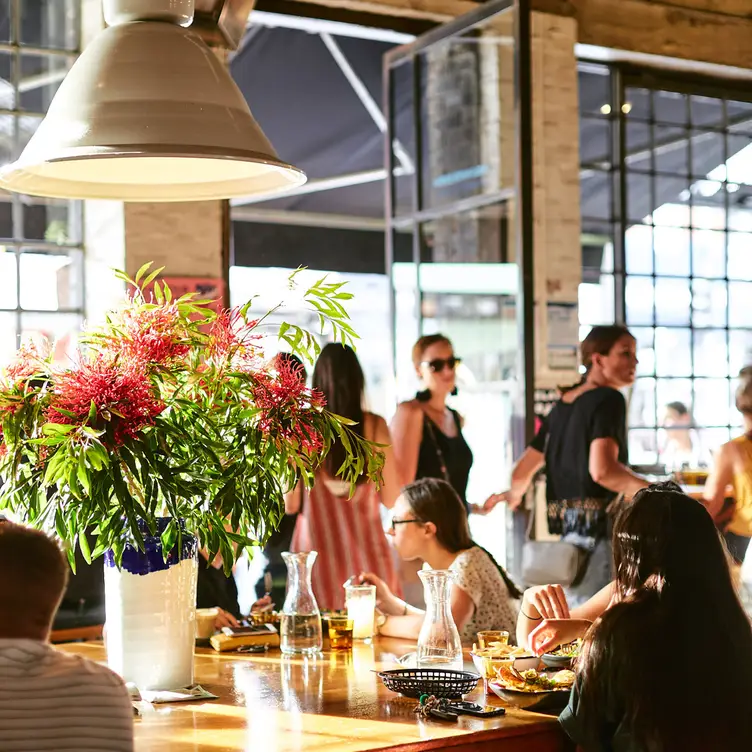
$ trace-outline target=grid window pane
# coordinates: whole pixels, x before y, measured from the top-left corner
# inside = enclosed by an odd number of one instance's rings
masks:
[[[692,271],[695,276],[710,278],[724,278],[726,273],[726,265],[725,261],[726,251],[726,232],[700,230],[692,230]]]
[[[730,232],[728,235],[728,275],[729,279],[750,281],[752,278],[752,234],[748,233],[742,233]]]
[[[44,335],[57,342],[54,353],[58,362],[66,364],[82,321],[84,305],[83,287],[82,202],[42,199],[5,193],[0,198],[0,362],[6,361],[21,341],[39,341]],[[13,42],[12,49],[0,51],[0,109],[6,112],[0,116],[0,168],[18,159],[39,126],[57,90],[78,55],[81,0],[0,0],[0,42]]]
[[[638,429],[629,430],[628,443],[628,448],[630,463],[637,465],[653,465],[658,462],[657,433],[655,429]]]
[[[699,330],[694,332],[693,343],[694,372],[696,376],[703,376],[724,377],[729,375],[727,332],[724,328],[719,330]]]
[[[652,325],[654,321],[654,311],[653,307],[654,299],[653,279],[649,277],[628,276],[625,285],[626,315],[628,325]]]
[[[655,371],[654,328],[645,327],[632,327],[630,330],[636,340],[636,352],[638,360],[637,373],[638,376],[649,375],[654,375]]]
[[[76,50],[79,46],[80,10],[81,0],[35,0],[31,2],[23,1],[19,3],[21,9],[20,38],[21,44],[52,49]]]
[[[20,255],[20,299],[21,307],[27,310],[43,311],[76,310],[83,308],[82,271],[82,253],[78,250],[72,250],[65,253],[50,253],[26,250]]]
[[[656,372],[657,376],[691,376],[692,371],[691,345],[690,347],[691,334],[689,329],[669,328],[658,327],[655,332]]]
[[[629,425],[633,427],[656,427],[656,402],[655,379],[649,378],[638,378],[634,385],[629,403]]]
[[[626,235],[625,253],[626,257],[626,269],[628,274],[635,274],[648,275],[653,273],[653,227],[646,225],[634,225],[627,230]]]
[[[729,282],[729,325],[733,327],[752,327],[752,283],[742,282]]]
[[[752,330],[748,329],[735,330],[733,329],[729,331],[729,368],[731,377],[736,377],[742,368],[752,365]]]
[[[580,155],[582,164],[603,163],[609,164],[611,153],[611,124],[609,120],[604,118],[583,118],[580,122]]]
[[[667,466],[697,465],[709,461],[709,453],[738,432],[742,420],[733,402],[737,374],[742,367],[752,365],[752,103],[687,91],[686,86],[660,85],[654,72],[642,79],[639,72],[629,71],[622,74],[627,83],[614,107],[626,106],[624,118],[613,118],[610,161],[615,172],[615,186],[623,179],[626,189],[624,217],[618,201],[614,205],[613,226],[624,227],[624,237],[615,239],[615,269],[624,268],[624,306],[615,305],[637,339],[638,371],[629,406],[630,462],[641,463],[659,460]],[[668,405],[681,402],[691,418],[681,437]],[[685,444],[689,435],[691,450],[680,463],[672,445]]]
[[[6,309],[15,310],[18,305],[17,276],[17,258],[14,252],[3,248],[0,252],[0,309]],[[12,326],[15,337],[15,320]]]
[[[688,276],[690,271],[690,234],[688,230],[669,227],[656,227],[654,235],[655,269],[657,275],[680,276]]]
[[[677,326],[690,325],[690,311],[691,297],[689,280],[676,278],[657,278],[655,282],[655,305],[656,315],[655,324],[669,326]]]
[[[728,300],[726,283],[722,281],[713,281],[702,279],[693,279],[692,284],[692,324],[696,327],[725,327],[727,322]]]

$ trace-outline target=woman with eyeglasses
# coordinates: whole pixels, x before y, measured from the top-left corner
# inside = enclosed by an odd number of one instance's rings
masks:
[[[449,570],[455,574],[450,603],[453,617],[463,642],[473,642],[478,631],[501,629],[514,633],[520,592],[508,576],[487,551],[475,544],[470,536],[467,515],[458,495],[446,480],[425,478],[405,487],[394,505],[391,532],[395,548],[401,558],[410,561],[423,560],[430,569]],[[376,586],[377,606],[383,614],[378,622],[380,634],[417,640],[426,612],[410,605],[396,595],[378,575],[366,571],[360,575],[360,582]]]
[[[402,479],[405,484],[424,478],[439,478],[447,481],[459,496],[468,512],[482,512],[484,507],[468,504],[466,498],[468,479],[473,460],[473,454],[462,433],[462,420],[459,414],[446,404],[449,396],[456,393],[456,368],[461,359],[455,356],[451,341],[441,333],[421,337],[413,347],[412,358],[417,374],[424,387],[413,399],[399,404],[391,425],[391,431],[395,454],[401,470]]]
[[[369,441],[384,445],[385,458],[380,489],[363,476],[359,479],[354,496],[350,497],[350,484],[336,477],[346,453],[340,441],[335,441],[315,477],[313,486],[308,492],[300,488],[286,497],[286,514],[299,513],[291,546],[292,551],[318,551],[318,557],[312,573],[312,586],[319,606],[324,609],[341,609],[345,606],[343,583],[364,569],[373,570],[394,588],[399,588],[394,562],[380,516],[380,504],[390,509],[398,496],[400,485],[396,466],[392,453],[389,431],[383,418],[365,410],[365,378],[355,352],[348,346],[332,343],[323,348],[315,365],[312,378],[312,386],[324,394],[329,411],[354,421],[353,429]]]

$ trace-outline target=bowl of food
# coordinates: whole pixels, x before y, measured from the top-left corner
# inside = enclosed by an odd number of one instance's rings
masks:
[[[513,667],[518,671],[523,671],[532,668],[537,668],[540,660],[523,648],[501,643],[491,643],[485,647],[479,647],[474,644],[471,656],[475,667],[482,677],[488,680],[496,678],[498,669],[504,666]]]
[[[577,639],[571,643],[560,646],[554,650],[541,656],[542,661],[546,667],[556,669],[570,669],[579,654],[582,643],[582,639]]]
[[[570,670],[562,670],[554,673],[532,669],[520,672],[512,667],[503,667],[498,670],[496,679],[488,682],[488,687],[500,698],[522,709],[546,712],[563,709],[567,703],[570,691],[575,679],[575,674]]]

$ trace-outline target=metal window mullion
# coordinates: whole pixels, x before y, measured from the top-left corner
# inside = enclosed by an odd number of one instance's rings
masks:
[[[612,114],[615,110],[615,116],[612,121],[611,189],[612,221],[614,249],[614,277],[615,323],[626,324],[626,302],[625,298],[626,276],[626,261],[625,254],[627,214],[625,155],[626,151],[626,137],[624,123],[624,115],[621,109],[623,98],[622,88],[623,82],[620,69],[615,67],[611,71],[611,88]]]
[[[727,393],[729,401],[731,393],[732,377],[730,367],[730,356],[731,352],[730,331],[731,327],[730,314],[730,284],[728,266],[729,232],[729,204],[728,177],[727,167],[725,167],[723,188],[724,192],[724,207],[725,211],[724,236],[724,279],[726,290],[726,321],[725,331],[726,335]],[[721,100],[724,148],[724,165],[727,165],[729,157],[729,131],[727,102],[725,98]],[[731,428],[730,413],[727,419],[729,435],[730,436]]]
[[[413,102],[413,138],[415,146],[415,153],[413,187],[414,214],[418,214],[424,210],[423,179],[424,170],[423,147],[422,86],[421,88],[424,59],[422,53],[418,52],[413,55],[413,74],[412,78]],[[423,334],[423,291],[421,283],[422,243],[422,224],[414,218],[412,225],[412,248],[416,274],[416,318],[418,325],[418,336]]]
[[[386,125],[386,129],[383,135],[385,160],[387,167],[387,175],[384,183],[385,197],[386,229],[385,236],[385,268],[389,281],[389,313],[392,344],[391,348],[392,366],[392,371],[396,384],[397,375],[396,296],[393,270],[395,257],[395,230],[393,226],[393,220],[396,210],[396,188],[394,174],[393,132],[394,128],[394,80],[393,71],[387,59],[383,63],[383,102]]]
[[[692,123],[690,99],[689,95],[684,95],[686,106],[685,118],[686,122],[685,127],[687,142],[687,166],[686,175],[687,183],[690,188],[690,193],[688,201],[689,215],[688,229],[689,237],[689,277],[688,282],[690,293],[689,324],[690,371],[691,396],[692,400],[692,414],[694,414],[697,401],[696,377],[694,351],[695,337],[694,306],[694,232],[695,228],[694,197],[691,191],[693,175],[693,162]]]

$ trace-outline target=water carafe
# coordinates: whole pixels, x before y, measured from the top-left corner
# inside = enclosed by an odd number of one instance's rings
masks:
[[[449,570],[423,570],[418,573],[423,584],[426,606],[426,615],[418,638],[417,657],[418,668],[436,668],[461,670],[463,666],[462,648],[459,634],[452,615],[450,605],[450,593],[455,574]]]
[[[281,651],[285,654],[305,654],[310,655],[320,652],[322,647],[322,628],[320,612],[311,585],[311,572],[318,553],[316,551],[296,553],[284,552],[282,556],[288,569],[288,587],[280,622]]]

